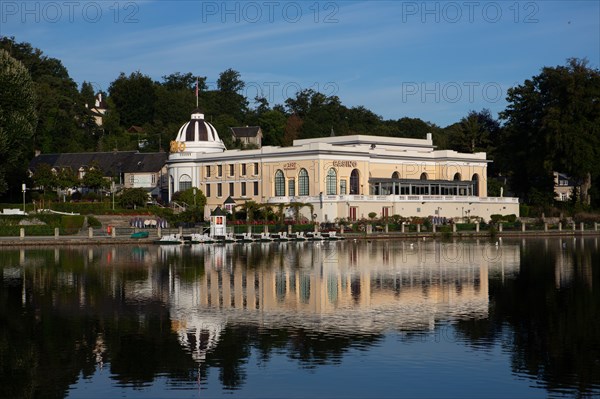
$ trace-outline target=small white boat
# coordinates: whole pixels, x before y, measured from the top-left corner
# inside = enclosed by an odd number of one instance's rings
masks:
[[[184,239],[182,238],[180,234],[169,234],[162,236],[159,240],[155,240],[154,243],[161,245],[180,245],[184,243]]]
[[[234,237],[233,233],[227,233],[224,235],[217,235],[213,237],[215,243],[231,243],[236,242],[236,238]]]
[[[190,237],[190,241],[189,239],[190,244],[196,244],[213,243],[214,241],[209,235],[205,233],[204,234],[196,233],[192,233]]]
[[[268,242],[273,241],[273,240],[269,233],[263,233],[257,233],[252,235],[252,237],[255,241]]]
[[[238,233],[240,234],[235,234],[234,237],[237,242],[253,242],[254,240],[251,233]]]
[[[324,239],[320,232],[307,232],[306,234],[306,238],[311,241],[320,241]]]
[[[304,241],[307,239],[304,235],[304,232],[298,232],[296,233],[292,233],[287,237],[291,240],[300,241]]]
[[[291,238],[288,237],[286,232],[281,232],[283,233],[273,233],[269,236],[275,241],[287,241]]]

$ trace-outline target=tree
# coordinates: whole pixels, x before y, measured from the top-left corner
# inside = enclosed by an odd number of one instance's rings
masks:
[[[198,209],[203,209],[206,204],[207,199],[203,192],[199,188],[194,187],[181,191],[175,192],[173,195],[173,201],[179,201],[184,202],[190,207],[194,207]]]
[[[125,188],[121,193],[119,197],[119,202],[123,207],[128,208],[134,208],[138,206],[144,206],[148,198],[148,194],[145,189],[141,188]]]
[[[35,96],[33,82],[29,73],[22,63],[10,56],[8,52],[0,48],[0,106],[0,160],[0,194],[8,190],[7,176],[16,174],[23,175],[25,162],[31,152],[30,143],[37,125],[37,113],[35,107]]]
[[[81,86],[80,92],[81,98],[83,103],[88,105],[89,109],[95,105],[96,94],[91,83],[84,81]]]
[[[81,123],[86,117],[89,111],[85,107],[77,86],[60,60],[45,56],[41,50],[34,48],[28,43],[17,43],[14,38],[0,37],[0,47],[9,52],[12,57],[22,62],[29,72],[34,83],[35,99],[35,106],[37,118],[37,124],[32,139],[26,141],[28,149],[32,154],[34,149],[38,149],[45,153],[60,152],[75,152],[88,150],[95,145],[94,138],[87,132],[85,123]]]
[[[56,176],[56,187],[61,190],[65,190],[71,188],[73,188],[79,185],[79,180],[76,175],[71,168],[66,167],[59,170]]]
[[[102,170],[98,164],[91,164],[82,179],[82,184],[87,187],[95,191],[99,189],[109,187],[110,183],[106,178],[105,180],[104,174]]]
[[[206,82],[206,77],[199,77],[195,76],[190,72],[183,74],[176,72],[169,75],[162,76],[163,80],[164,81],[160,84],[168,90],[172,90],[176,91],[183,90],[190,91],[195,90],[196,81],[198,81],[198,91],[204,91],[207,89]]]
[[[239,72],[230,68],[220,73],[217,83],[218,90],[225,93],[237,93],[245,88],[245,83],[241,79]]]
[[[543,198],[552,197],[552,171],[556,170],[568,173],[579,184],[582,203],[589,203],[589,192],[591,181],[600,178],[600,165],[597,161],[600,154],[600,70],[587,67],[587,60],[569,59],[566,66],[544,67],[540,74],[509,90],[507,100],[509,104],[500,117],[507,121],[501,140],[501,161],[512,174],[513,190],[529,199],[534,192],[539,199],[539,193],[545,193]]]
[[[460,122],[450,126],[447,130],[449,135],[450,148],[457,151],[473,153],[483,151],[487,152],[490,148],[491,140],[492,135],[497,134],[499,127],[499,123],[492,118],[489,110],[485,109],[480,112],[470,111],[466,117],[462,118]]]
[[[146,123],[151,123],[154,118],[156,96],[154,83],[151,78],[138,71],[131,73],[128,77],[122,72],[117,79],[110,84],[109,91],[109,96],[113,102],[120,117],[121,126],[127,128],[133,125],[141,126]]]
[[[52,169],[51,165],[44,163],[40,163],[36,168],[33,174],[32,179],[35,186],[43,190],[50,189],[56,186],[57,182],[57,178]]]

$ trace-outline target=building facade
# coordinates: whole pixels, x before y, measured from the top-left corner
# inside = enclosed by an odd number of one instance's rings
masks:
[[[50,166],[55,173],[62,169],[68,168],[74,172],[81,180],[90,168],[99,167],[107,178],[114,182],[118,188],[145,188],[155,197],[159,197],[166,184],[166,164],[167,156],[166,152],[148,153],[141,153],[137,151],[114,151],[108,152],[45,154],[37,154],[30,162],[28,172],[31,177],[39,165],[46,164]]]
[[[374,213],[379,217],[397,215],[406,216],[459,218],[478,217],[489,220],[491,214],[519,214],[518,198],[487,197],[487,161],[485,153],[460,153],[450,150],[436,150],[430,133],[423,139],[401,138],[358,135],[295,140],[290,147],[267,146],[251,150],[227,150],[214,127],[205,120],[202,111],[195,110],[190,121],[183,125],[171,145],[171,151],[167,163],[170,199],[173,193],[193,187],[201,189],[207,197],[206,215],[230,197],[238,204],[251,200],[260,203],[278,204],[303,203],[312,205],[300,209],[304,216],[321,222],[334,221],[338,218],[356,220]]]

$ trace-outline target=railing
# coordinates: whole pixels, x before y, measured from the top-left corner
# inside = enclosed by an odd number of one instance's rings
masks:
[[[187,207],[189,207],[189,205],[184,202],[179,203],[174,201],[171,202],[171,207],[176,211],[182,212],[186,211]]]
[[[466,196],[452,196],[430,195],[325,195],[323,196],[286,196],[272,197],[267,201],[270,203],[286,203],[295,202],[306,203],[310,202],[313,203],[322,201],[329,202],[380,202],[384,201],[389,202],[450,202],[491,203],[519,203],[518,197],[488,197]]]

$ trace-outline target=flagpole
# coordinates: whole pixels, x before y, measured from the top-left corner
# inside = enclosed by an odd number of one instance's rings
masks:
[[[198,99],[199,83],[198,78],[197,76],[196,83],[195,93],[196,97],[196,108],[198,108]]]

